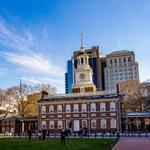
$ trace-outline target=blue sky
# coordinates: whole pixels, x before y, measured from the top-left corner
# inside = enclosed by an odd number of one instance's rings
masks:
[[[88,48],[95,45],[99,45],[101,47],[103,55],[105,55],[115,50],[119,50],[123,49],[134,50],[136,55],[136,59],[139,63],[140,76],[140,80],[143,81],[150,79],[150,68],[149,70],[150,62],[149,60],[150,56],[150,0],[43,0],[0,0],[0,88],[5,88],[19,83],[20,78],[22,78],[23,82],[32,83],[48,83],[57,88],[58,92],[64,92],[64,74],[66,67],[66,62],[71,56],[73,51],[79,49],[80,45],[80,33],[83,32],[85,39],[85,46]]]

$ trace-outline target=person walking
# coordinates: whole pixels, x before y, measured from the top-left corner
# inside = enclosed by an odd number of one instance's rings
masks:
[[[61,135],[61,144],[65,145],[65,130],[62,130]]]
[[[28,132],[29,140],[31,140],[32,134],[31,128]]]
[[[46,129],[43,129],[42,132],[42,140],[45,140],[46,136]]]
[[[42,134],[40,130],[38,133],[38,137],[40,141],[41,140],[41,136]]]

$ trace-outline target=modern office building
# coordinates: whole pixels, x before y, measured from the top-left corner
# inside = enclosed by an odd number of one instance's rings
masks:
[[[106,61],[106,57],[105,56],[101,56],[99,59],[99,76],[98,77],[101,82],[100,83],[100,91],[105,91],[105,73]]]
[[[138,62],[136,62],[135,57],[134,51],[131,51],[123,50],[121,51],[115,51],[107,55],[106,56],[106,66],[104,70],[105,76],[105,89],[108,90],[115,90],[117,84],[123,82],[127,80],[135,80],[139,81],[139,75]]]
[[[67,94],[68,93],[72,93],[72,87],[74,80],[74,63],[72,59],[71,59],[67,61],[67,72],[65,74],[65,93]]]
[[[91,67],[93,73],[92,74],[93,82],[96,87],[97,92],[98,91],[111,90],[116,90],[116,85],[119,83],[129,80],[135,80],[139,81],[139,75],[138,62],[136,62],[135,57],[134,51],[122,50],[118,51],[114,51],[111,53],[105,56],[103,56],[101,51],[103,51],[98,47],[100,46],[94,46],[89,49],[85,49],[84,45],[83,44],[83,38],[81,38],[81,44],[83,47],[84,51],[88,57],[89,62],[88,62],[90,67]],[[77,68],[78,61],[77,59],[80,54],[81,54],[81,50],[77,51],[74,51],[73,54],[72,60],[67,61],[67,68],[65,84],[66,86],[66,93],[72,93],[72,87],[74,82],[76,82],[74,76],[75,71]]]
[[[67,95],[68,91],[68,73],[65,73],[65,92]]]

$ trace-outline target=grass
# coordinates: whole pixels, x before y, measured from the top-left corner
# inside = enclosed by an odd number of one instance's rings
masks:
[[[29,139],[17,138],[2,138],[4,139],[0,139],[0,150],[111,150],[115,144],[116,144],[117,140],[111,139],[90,139],[72,138],[66,139],[66,145],[61,145],[60,143],[60,139],[56,138],[57,139],[51,138],[53,139],[48,139],[44,141],[40,141],[36,139],[31,139],[31,141],[27,140]]]

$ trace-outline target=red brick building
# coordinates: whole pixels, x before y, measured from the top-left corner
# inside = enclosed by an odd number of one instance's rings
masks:
[[[71,95],[53,96],[45,98],[39,101],[39,128],[40,130],[44,128],[48,130],[55,131],[59,131],[63,129],[69,129],[75,132],[75,131],[79,131],[85,128],[90,131],[99,131],[97,132],[106,131],[119,131],[121,127],[121,123],[120,117],[121,119],[120,108],[120,101],[121,95],[114,94],[110,95],[104,95],[100,93],[89,94],[87,93],[83,95],[81,95],[75,94]]]
[[[39,101],[39,129],[55,130],[69,129],[73,131],[79,131],[86,128],[90,131],[108,131],[112,130],[119,131],[121,123],[120,120],[121,116],[120,115],[120,103],[121,95],[115,94],[108,94],[105,92],[97,92],[96,87],[93,82],[93,72],[89,64],[89,57],[86,52],[82,40],[81,41],[80,52],[77,57],[77,67],[74,72],[74,84],[72,85],[72,89],[73,93],[69,95],[57,95],[44,98]]]

